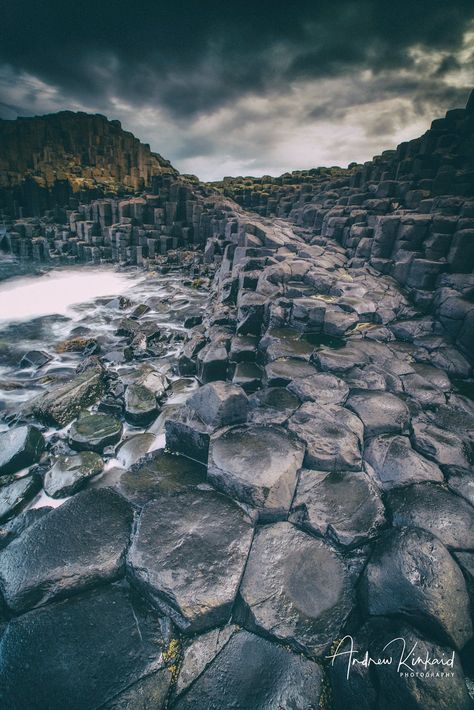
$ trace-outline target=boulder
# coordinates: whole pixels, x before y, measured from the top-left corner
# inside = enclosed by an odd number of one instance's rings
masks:
[[[216,381],[206,384],[197,390],[187,401],[187,406],[207,425],[216,428],[246,422],[248,407],[248,399],[242,388],[224,381]]]
[[[38,492],[41,488],[41,479],[37,474],[21,476],[20,478],[4,478],[5,485],[0,486],[0,522],[7,520],[12,516],[18,513]]]
[[[342,559],[329,545],[297,529],[289,523],[281,522],[272,525],[264,526],[257,530],[240,589],[240,596],[237,620],[250,630],[256,630],[313,657],[323,656],[334,640],[338,638],[353,607],[353,592],[348,571]]]
[[[103,460],[97,453],[86,451],[79,454],[71,456],[63,456],[59,457],[52,467],[45,475],[43,483],[44,489],[47,494],[53,498],[63,498],[74,494],[84,487],[90,478],[102,472],[104,467]]]
[[[449,467],[445,467],[444,472],[447,477],[447,482],[450,489],[465,499],[474,507],[474,478],[472,475],[472,471],[454,466]]]
[[[416,527],[424,529],[440,539],[443,544],[450,549],[474,550],[474,508],[463,499],[447,490],[443,486],[433,483],[420,483],[390,492],[387,497],[387,501],[392,517],[393,526],[402,527]]]
[[[0,671],[0,704],[5,708],[36,708],[40,710],[81,710],[100,707],[145,678],[161,672],[166,679],[166,690],[171,680],[171,672],[166,668],[162,654],[170,646],[170,638],[166,636],[158,617],[142,603],[135,601],[127,589],[112,585],[38,609],[10,621],[0,641],[1,664]],[[164,707],[164,689],[161,699],[156,698],[153,707],[158,710]]]
[[[107,489],[93,490],[78,494],[30,526],[0,554],[0,580],[5,600],[9,608],[17,613],[78,592],[98,584],[118,578],[124,571],[124,561],[132,524],[132,513],[128,504],[117,494]]]
[[[245,336],[239,335],[232,338],[229,355],[230,360],[237,363],[244,362],[253,362],[256,358],[258,339],[254,336]]]
[[[410,439],[404,436],[398,436],[382,435],[369,440],[364,452],[364,458],[373,468],[379,484],[385,491],[400,486],[404,486],[423,481],[443,482],[443,475],[438,465],[426,459],[411,447]]]
[[[255,363],[251,362],[241,362],[236,364],[236,365],[232,379],[233,384],[242,388],[247,393],[255,392],[261,385],[261,381],[263,376],[263,372],[261,367]]]
[[[301,471],[290,515],[289,520],[309,531],[345,547],[358,545],[377,535],[385,522],[384,506],[374,484],[364,472],[336,471],[329,473],[304,469]]]
[[[185,633],[195,633],[226,622],[230,615],[252,540],[253,528],[240,508],[230,500],[213,491],[191,491],[172,497],[163,497],[147,504],[143,509],[128,555],[128,565],[131,578],[153,601],[161,609],[167,613]]]
[[[33,368],[37,369],[43,366],[48,362],[52,360],[52,356],[46,352],[37,350],[31,350],[26,353],[22,358],[20,362],[20,367],[29,368]]]
[[[40,431],[34,426],[23,426],[14,428],[0,434],[0,476],[13,474],[25,468],[38,461],[44,449],[45,443],[44,438]]]
[[[362,465],[361,448],[363,437],[363,426],[361,421],[352,413],[342,407],[331,405],[319,406],[318,402],[305,402],[288,421],[288,429],[306,443],[306,449],[304,463],[307,468],[326,471],[342,470],[360,471]]]
[[[95,414],[86,414],[74,423],[69,430],[69,443],[72,448],[78,451],[89,450],[101,453],[105,447],[115,444],[120,440],[123,428],[121,422],[113,417],[100,413]]]
[[[233,427],[218,433],[211,438],[208,466],[208,480],[217,488],[232,497],[256,508],[261,519],[273,519],[287,514],[293,497],[297,479],[297,473],[302,463],[304,454],[304,446],[288,433],[285,429],[275,426],[248,425]]]
[[[407,427],[410,420],[410,416],[408,408],[402,400],[392,394],[384,392],[365,392],[351,395],[347,401],[346,406],[357,414],[364,424],[364,429],[366,438],[383,434],[398,434],[403,432]]]
[[[194,661],[192,679],[193,683],[187,692],[181,692],[179,698],[170,706],[175,710],[195,710],[202,708],[208,710],[220,710],[231,707],[256,710],[273,710],[277,708],[297,710],[306,710],[319,707],[323,696],[323,676],[321,668],[314,662],[244,630],[227,633],[223,640],[216,640],[216,634],[223,635],[226,630],[210,633],[195,640],[185,654],[177,686],[179,692],[181,688],[181,676],[185,675],[189,685],[189,660],[191,653]]]
[[[362,579],[362,593],[368,613],[372,616],[399,616],[441,642],[460,649],[471,639],[472,633],[468,595],[465,582],[461,571],[443,544],[428,532],[414,527],[388,530],[377,542]]]
[[[32,524],[52,510],[48,505],[40,508],[33,508],[24,511],[11,520],[3,524],[0,528],[0,549],[2,549],[8,545],[13,539],[17,537]]]
[[[25,408],[40,420],[52,425],[62,427],[68,424],[79,415],[82,409],[96,402],[104,392],[103,369],[97,365],[86,370],[69,381],[40,396]]]
[[[250,291],[239,294],[238,298],[237,329],[237,334],[246,335],[260,335],[267,298],[260,294]]]
[[[140,384],[130,384],[125,391],[125,418],[132,424],[138,426],[146,426],[155,419],[158,413],[156,398],[154,393],[144,385]]]

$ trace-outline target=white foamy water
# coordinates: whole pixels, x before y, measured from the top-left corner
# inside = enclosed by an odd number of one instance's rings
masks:
[[[49,272],[39,276],[19,277],[0,283],[0,322],[15,322],[27,320],[37,317],[51,315],[69,315],[69,309],[74,305],[84,303],[92,299],[109,296],[114,297],[129,289],[131,284],[129,275],[101,267],[97,269],[61,269]]]

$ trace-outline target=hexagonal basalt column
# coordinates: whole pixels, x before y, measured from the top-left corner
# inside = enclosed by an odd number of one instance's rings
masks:
[[[129,572],[133,580],[158,607],[169,615],[184,632],[191,633],[208,629],[228,621],[252,540],[253,528],[242,510],[229,499],[213,491],[195,491],[171,497],[163,497],[144,506],[128,556]]]
[[[217,433],[211,440],[208,465],[208,479],[214,486],[236,499],[257,508],[260,519],[276,519],[286,515],[291,504],[297,481],[297,473],[302,464],[304,453],[304,445],[282,428],[275,426],[238,426]]]
[[[237,620],[251,630],[258,630],[314,657],[323,655],[334,640],[338,638],[353,606],[353,592],[348,571],[342,559],[329,545],[297,529],[289,523],[283,522],[260,528],[256,534],[240,589],[240,606]]]

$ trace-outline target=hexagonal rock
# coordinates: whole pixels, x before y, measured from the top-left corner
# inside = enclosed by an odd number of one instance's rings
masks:
[[[158,450],[147,455],[127,470],[121,472],[117,479],[109,484],[106,476],[103,481],[107,485],[112,485],[118,492],[133,504],[140,507],[152,500],[168,495],[173,495],[197,488],[206,481],[206,467],[198,462],[181,455],[167,453],[163,450]]]
[[[383,435],[369,440],[364,452],[364,458],[373,468],[380,486],[386,491],[399,486],[404,486],[423,481],[443,482],[444,478],[439,466],[426,459],[413,449],[408,437]]]
[[[195,491],[171,497],[161,498],[146,505],[143,509],[128,555],[128,564],[131,577],[155,604],[169,615],[185,633],[195,633],[226,622],[230,615],[253,536],[253,528],[241,509],[227,498],[213,491]]]
[[[464,438],[451,431],[441,428],[430,422],[421,420],[414,420],[412,424],[413,430],[412,439],[414,448],[425,456],[435,461],[441,465],[452,466],[459,466],[463,468],[471,468],[471,457],[469,449]]]
[[[326,471],[343,470],[357,471],[361,469],[362,462],[361,453],[361,445],[363,438],[363,425],[356,415],[344,408],[331,405],[321,406],[315,402],[305,402],[290,419],[287,428],[307,444],[304,463],[307,468]]]
[[[242,388],[225,381],[216,381],[200,387],[187,401],[187,406],[206,424],[216,428],[246,422],[248,406],[248,399]]]
[[[187,672],[189,653],[199,656],[200,664],[194,668],[193,683],[188,691],[182,694],[171,706],[173,710],[196,710],[200,708],[208,710],[221,710],[225,708],[237,708],[252,710],[273,710],[277,708],[297,710],[307,710],[319,707],[322,699],[323,677],[322,670],[315,662],[244,630],[237,631],[226,633],[226,638],[219,642],[214,638],[218,632],[221,636],[225,630],[208,634],[204,637],[198,638],[186,653],[178,682],[179,690],[181,676]]]
[[[374,484],[364,472],[339,472],[325,473],[305,469],[301,472],[289,519],[314,533],[330,539],[343,546],[353,546],[375,536],[385,521],[384,506]]]
[[[386,433],[400,434],[408,427],[410,416],[407,405],[399,398],[389,393],[383,392],[366,392],[351,395],[347,401],[346,406],[357,414],[364,424],[365,434],[366,438]]]
[[[297,473],[302,463],[304,455],[304,446],[284,429],[276,426],[266,426],[251,425],[231,428],[212,437],[209,451],[208,470],[208,479],[215,487],[242,502],[257,508],[260,518],[270,519],[287,514],[293,497],[297,479]]]
[[[15,473],[39,460],[45,444],[44,438],[40,431],[34,426],[22,426],[10,430],[0,434],[0,476],[11,474]]]
[[[206,463],[208,458],[210,435],[213,430],[213,428],[203,423],[187,405],[180,407],[165,420],[166,448],[170,451],[181,454],[199,462]]]
[[[0,640],[1,663],[0,668],[0,705],[4,708],[17,709],[36,708],[40,710],[79,710],[102,707],[120,707],[120,695],[146,678],[162,676],[161,703],[155,693],[154,704],[145,706],[161,709],[171,680],[171,673],[165,666],[162,653],[169,646],[169,639],[163,635],[160,619],[141,603],[136,603],[126,588],[111,585],[32,611],[10,621]],[[146,707],[137,703],[127,707]]]
[[[289,358],[285,357],[274,360],[265,366],[263,380],[267,387],[285,386],[293,380],[297,378],[306,378],[316,373],[316,369],[311,363],[294,358]]]
[[[461,571],[443,544],[431,534],[418,528],[396,528],[385,533],[378,541],[363,576],[361,588],[368,612],[371,616],[400,616],[442,642],[460,649],[469,641],[472,636],[469,602],[465,581]]]
[[[424,529],[436,536],[450,549],[474,550],[474,508],[462,498],[452,493],[442,486],[432,483],[420,483],[412,486],[394,491],[388,494],[387,501],[392,514],[393,524],[398,527],[410,526]]]
[[[125,418],[132,424],[138,426],[146,426],[156,417],[158,412],[156,398],[155,394],[145,386],[141,384],[129,384],[125,393]]]
[[[108,489],[81,492],[30,526],[0,554],[0,582],[6,602],[10,609],[18,613],[58,598],[64,597],[95,585],[118,578],[124,571],[125,552],[129,541],[133,516],[129,505],[119,495]]]
[[[349,394],[349,387],[343,380],[329,373],[317,373],[307,377],[293,380],[288,386],[288,390],[292,392],[302,401],[314,401],[320,404],[344,404]]]
[[[85,450],[89,450],[101,453],[105,447],[117,443],[120,439],[123,428],[121,422],[113,417],[105,414],[98,413],[96,414],[88,414],[82,417],[73,424],[69,431],[69,443],[72,448],[78,451]]]
[[[299,399],[285,388],[276,387],[260,389],[249,398],[249,409],[250,407],[249,420],[255,424],[283,424],[295,411],[300,405]]]
[[[351,611],[353,604],[353,593],[348,572],[343,560],[329,545],[297,529],[289,523],[283,522],[259,528],[256,534],[240,589],[238,618],[246,628],[262,632],[314,657],[324,654],[332,643],[339,635]]]

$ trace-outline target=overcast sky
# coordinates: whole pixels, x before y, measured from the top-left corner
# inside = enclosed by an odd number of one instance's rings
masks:
[[[226,175],[275,175],[296,169],[363,161],[425,131],[433,119],[452,107],[464,105],[474,81],[474,2],[470,0],[321,0],[229,0],[93,0],[3,0],[0,18],[0,116],[4,118],[48,113],[63,109],[99,112],[122,121],[122,125],[173,163],[182,172],[191,172],[203,179],[218,179]]]

